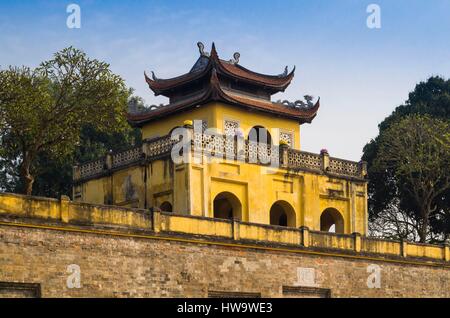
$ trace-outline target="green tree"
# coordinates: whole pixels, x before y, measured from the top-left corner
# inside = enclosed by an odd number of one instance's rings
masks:
[[[389,171],[397,183],[403,184],[405,189],[413,200],[411,203],[417,212],[420,220],[418,224],[418,231],[421,243],[426,241],[430,224],[429,220],[432,213],[445,213],[438,210],[438,200],[450,187],[450,122],[428,117],[430,116],[411,115],[404,118],[389,127],[380,138],[377,157],[372,168],[375,171]]]
[[[445,80],[439,77],[431,77],[427,81],[417,84],[405,104],[397,107],[379,126],[379,135],[368,143],[364,148],[363,160],[368,161],[369,183],[368,187],[370,227],[375,230],[371,233],[392,238],[399,238],[418,239],[421,220],[420,213],[406,184],[395,176],[392,169],[374,169],[374,163],[379,155],[380,147],[380,141],[387,130],[404,118],[413,114],[426,115],[448,122],[450,118],[450,80]],[[436,212],[430,215],[430,225],[429,240],[434,241],[441,241],[447,238],[450,234],[450,188],[436,198]]]
[[[51,158],[46,152],[39,155],[35,165],[37,173],[34,183],[33,190],[34,195],[50,197],[58,197],[63,194],[66,195],[71,195],[73,173],[72,168],[74,163],[80,163],[99,158],[103,156],[109,151],[115,152],[124,150],[135,145],[140,145],[141,141],[141,134],[139,129],[133,129],[129,128],[124,131],[116,132],[101,132],[86,124],[81,130],[80,143],[73,152],[64,157],[58,158]],[[16,184],[17,188],[20,188],[20,184]]]
[[[65,158],[80,144],[82,128],[87,125],[99,132],[120,132],[127,127],[125,116],[128,98],[130,93],[121,77],[112,73],[107,63],[88,58],[83,51],[70,47],[54,54],[53,59],[42,63],[35,69],[24,67],[10,67],[5,70],[0,70],[0,134],[3,160],[18,160],[19,172],[6,177],[6,183],[18,177],[23,186],[22,193],[31,194],[34,180],[37,173],[36,165],[40,155],[45,154],[49,158]]]
[[[74,163],[78,162],[80,163],[99,158],[103,156],[109,151],[115,152],[124,150],[132,146],[140,146],[142,141],[140,129],[129,127],[123,131],[109,132],[100,132],[90,125],[84,125],[81,131],[79,144],[75,147],[74,151],[63,157],[54,158],[45,152],[41,152],[37,157],[34,167],[36,176],[34,181],[32,194],[35,195],[49,197],[59,197],[62,195],[71,195],[72,181],[72,168]],[[7,157],[0,155],[0,190],[8,192],[19,192],[23,187],[19,174],[19,163],[16,156]]]

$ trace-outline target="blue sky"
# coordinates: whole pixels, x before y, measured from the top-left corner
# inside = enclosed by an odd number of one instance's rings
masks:
[[[70,45],[83,49],[90,56],[109,62],[113,70],[124,78],[148,104],[165,102],[165,98],[155,98],[144,82],[143,71],[155,71],[158,77],[172,77],[188,71],[198,56],[196,41],[203,41],[209,50],[212,40],[216,43],[220,57],[229,59],[236,50],[241,53],[240,64],[258,72],[273,74],[281,73],[285,65],[297,66],[295,79],[285,93],[275,95],[274,99],[297,99],[306,94],[321,97],[321,109],[312,124],[302,126],[302,149],[314,152],[326,147],[333,156],[359,161],[364,144],[377,135],[377,124],[407,98],[414,85],[432,75],[439,75],[447,78],[450,74],[450,0],[427,0],[366,1],[362,0],[268,1],[120,1],[108,0],[64,1],[58,0],[24,1],[0,0],[0,66],[17,65],[35,66],[58,50]],[[81,6],[81,29],[68,29],[66,8],[71,2]],[[369,29],[366,24],[367,15],[366,8],[373,2],[381,7],[381,29]]]

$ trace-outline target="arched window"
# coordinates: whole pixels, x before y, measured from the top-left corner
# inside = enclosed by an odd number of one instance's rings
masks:
[[[261,126],[254,126],[254,128],[253,126],[249,132],[248,139],[248,140],[253,142],[262,143],[270,145],[272,144],[272,138],[269,132],[265,127]]]
[[[276,201],[272,206],[270,210],[270,224],[273,225],[285,226],[294,227],[296,226],[296,222],[295,211],[289,203],[285,201]]]
[[[231,219],[235,218],[241,220],[242,218],[242,207],[240,202],[238,198],[233,194],[229,192],[221,192],[215,197],[213,205],[214,211],[214,217],[217,218],[227,219]]]
[[[337,210],[333,208],[326,208],[321,215],[320,220],[320,230],[322,231],[338,233],[344,233],[344,221],[342,216],[340,212]]]
[[[172,208],[172,204],[170,202],[166,201],[164,202],[160,205],[160,207],[161,211],[166,212],[173,212]]]

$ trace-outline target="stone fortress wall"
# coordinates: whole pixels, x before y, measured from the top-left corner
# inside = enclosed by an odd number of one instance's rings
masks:
[[[422,244],[375,239],[358,234],[337,234],[311,231],[307,228],[290,228],[161,212],[73,202],[64,196],[61,200],[0,193],[0,296],[85,297],[213,297],[221,296],[280,297],[450,297],[450,252],[448,246]],[[79,270],[80,288],[67,285],[75,269]]]

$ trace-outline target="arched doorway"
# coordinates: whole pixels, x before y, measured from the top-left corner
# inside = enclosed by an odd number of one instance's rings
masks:
[[[241,203],[235,195],[230,192],[221,192],[215,197],[213,205],[214,213],[214,218],[230,219],[234,218],[240,220],[242,219],[242,208]]]
[[[339,233],[344,233],[344,220],[341,214],[337,209],[331,208],[326,208],[322,213],[320,219],[320,231]]]
[[[271,135],[267,129],[265,127],[261,126],[255,126],[250,129],[248,136],[248,141],[271,145],[272,143],[272,139]]]
[[[163,202],[160,206],[160,210],[164,212],[173,212],[172,208],[172,204],[170,202],[167,201]]]
[[[289,203],[285,201],[276,201],[272,206],[270,210],[270,224],[273,225],[285,226],[294,227],[296,226],[296,222],[295,211]]]

